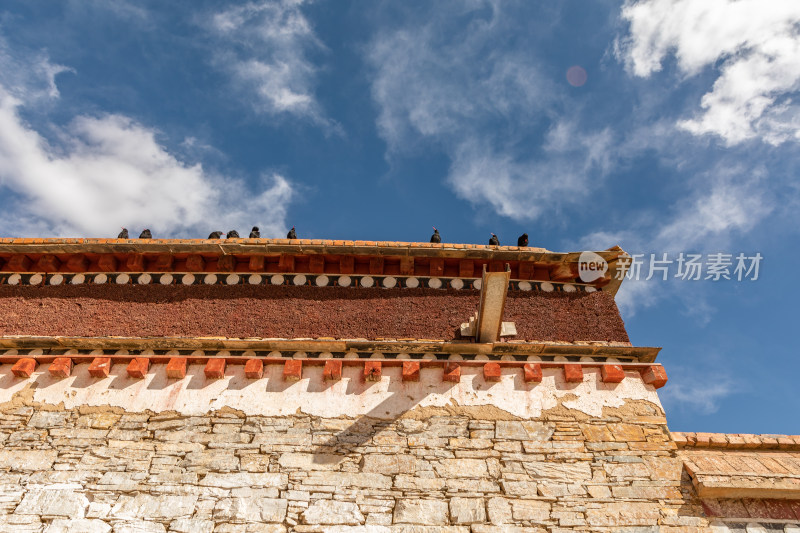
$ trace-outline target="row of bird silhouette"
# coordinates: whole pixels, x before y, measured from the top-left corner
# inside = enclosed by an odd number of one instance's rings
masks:
[[[430,243],[441,243],[441,237],[438,229],[433,226],[434,232],[430,239]],[[517,246],[528,246],[528,234],[524,233],[517,239]],[[153,239],[151,229],[144,229],[139,236],[139,239]],[[208,240],[223,239],[223,231],[213,231],[208,237]],[[249,238],[259,238],[261,237],[259,228],[255,225],[249,234]],[[489,245],[500,246],[500,241],[496,234],[492,233],[489,241]],[[232,230],[226,233],[226,239],[240,238],[239,234],[236,230]],[[124,239],[130,238],[128,228],[123,228],[117,238]],[[287,234],[287,239],[298,239],[294,226]]]

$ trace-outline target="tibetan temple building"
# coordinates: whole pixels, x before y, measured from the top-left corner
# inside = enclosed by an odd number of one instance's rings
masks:
[[[335,532],[339,533],[800,532],[800,437],[670,432],[657,392],[668,380],[654,347],[632,346],[615,303],[625,253],[619,248],[596,252],[610,268],[591,283],[580,282],[577,253],[555,253],[539,248],[391,242],[249,239],[217,240],[0,239],[0,531],[131,533]]]

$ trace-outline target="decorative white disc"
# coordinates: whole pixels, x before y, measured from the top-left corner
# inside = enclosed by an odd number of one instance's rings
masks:
[[[348,276],[344,275],[346,276],[340,276],[337,281],[337,284],[342,287],[348,287],[352,284],[352,279]]]
[[[217,280],[217,276],[214,274],[207,274],[204,278],[204,283],[210,285],[216,284]]]
[[[259,285],[262,281],[262,276],[257,274],[251,274],[248,279],[248,283],[252,285]]]
[[[549,282],[542,282],[540,285],[542,291],[547,292],[551,292],[555,289],[554,288],[553,284]]]
[[[108,275],[100,273],[102,274],[100,274],[96,275],[92,281],[96,284],[103,284],[107,283],[108,279]]]
[[[397,280],[395,277],[389,276],[384,278],[382,284],[384,288],[394,288],[397,284]]]
[[[441,279],[437,278],[433,278],[429,279],[428,284],[429,287],[434,289],[438,289],[442,287],[442,283]]]
[[[9,277],[7,283],[10,285],[17,285],[20,283],[21,279],[21,275],[17,273],[15,273],[10,276]]]
[[[283,275],[279,274],[273,274],[275,275],[271,276],[270,281],[272,285],[283,285],[285,280]]]
[[[520,281],[518,285],[519,289],[522,291],[530,291],[532,287],[529,281]]]
[[[315,282],[316,286],[321,287],[326,286],[328,285],[330,280],[329,280],[328,276],[324,275],[321,275],[316,277]]]
[[[83,284],[85,281],[85,275],[83,274],[75,274],[70,281],[70,283],[75,285],[79,284]]]
[[[38,285],[42,283],[43,277],[41,274],[33,274],[29,279],[29,284],[32,285]]]
[[[56,275],[51,276],[49,280],[49,284],[52,285],[60,285],[63,281],[64,280],[63,275],[59,274],[54,274]]]
[[[117,275],[115,280],[116,284],[127,284],[130,280],[130,276],[127,274],[123,273]]]
[[[150,284],[152,280],[152,279],[151,275],[147,273],[143,273],[138,276],[137,281],[138,284]]]
[[[240,280],[240,276],[236,274],[229,274],[226,278],[226,284],[229,285],[233,285],[238,284]]]
[[[571,292],[576,292],[576,290],[577,290],[575,286],[571,284],[564,284],[563,287],[562,286],[564,292],[573,293]]]
[[[405,282],[405,286],[408,288],[416,288],[419,286],[419,282],[418,278],[414,277],[408,277]]]
[[[372,277],[368,276],[364,276],[360,281],[360,286],[367,288],[371,288],[374,284],[374,280]]]
[[[174,278],[172,274],[167,273],[160,276],[159,280],[160,284],[165,285],[169,285],[173,282]]]
[[[193,284],[195,280],[195,276],[193,274],[189,273],[184,275],[183,275],[181,280],[182,284],[187,285],[191,285]]]
[[[588,286],[584,288],[587,293],[592,293],[597,291],[596,287]]]
[[[307,280],[306,276],[302,274],[299,274],[294,276],[293,280],[293,284],[296,286],[300,286],[305,285]]]
[[[456,278],[451,280],[450,285],[453,289],[457,289],[459,290],[463,288],[464,286],[464,282],[461,278]]]
[[[478,280],[473,281],[472,285],[475,290],[480,290],[482,286],[482,280],[480,279],[476,279]]]

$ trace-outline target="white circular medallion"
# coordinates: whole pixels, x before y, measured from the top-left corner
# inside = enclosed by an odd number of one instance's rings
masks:
[[[217,280],[217,276],[214,274],[207,274],[204,278],[203,282],[208,285],[211,285],[216,284]]]
[[[29,279],[29,284],[32,285],[37,285],[41,284],[43,280],[43,276],[40,274],[33,274]]]
[[[238,284],[240,280],[240,276],[236,274],[229,274],[226,278],[226,284],[229,285],[233,285]]]
[[[549,282],[542,282],[540,285],[542,291],[547,292],[551,292],[555,289],[554,288],[553,284]]]
[[[598,290],[594,287],[592,286],[589,286],[585,287],[585,292],[590,293],[596,292]]]
[[[352,281],[350,277],[345,275],[346,276],[340,276],[337,281],[337,284],[342,287],[348,287],[351,285]]]
[[[306,276],[302,274],[299,274],[294,276],[292,281],[295,286],[300,286],[305,285],[307,280]]]
[[[70,283],[74,285],[83,284],[85,281],[85,275],[83,274],[75,274],[70,281]]]
[[[272,285],[283,285],[285,280],[283,275],[279,274],[275,274],[271,276],[270,281]]]
[[[8,277],[7,283],[10,285],[17,285],[20,283],[21,279],[21,275],[17,273],[15,273]]]
[[[430,278],[428,281],[428,287],[435,289],[438,289],[442,287],[442,283],[441,279],[437,278]]]
[[[160,276],[159,280],[160,284],[165,285],[169,285],[173,283],[174,278],[172,274],[167,273]]]
[[[571,284],[564,284],[562,288],[564,292],[573,293],[571,292],[576,292],[576,290],[577,290],[575,286]]]
[[[422,359],[425,360],[435,360],[436,358],[435,354],[429,352],[424,354],[423,355]]]
[[[419,282],[418,278],[414,277],[409,277],[405,282],[405,286],[408,288],[415,288],[419,287]]]
[[[461,289],[464,287],[464,283],[462,279],[458,278],[456,278],[451,280],[450,285],[453,289]]]
[[[394,288],[397,284],[397,279],[391,276],[389,276],[384,278],[382,284],[384,288]]]
[[[251,274],[248,279],[248,283],[252,285],[257,285],[261,284],[262,280],[262,276],[257,274]]]
[[[328,276],[324,275],[321,275],[316,277],[315,282],[316,286],[321,287],[326,286],[328,285],[330,280],[329,280]]]
[[[530,283],[527,281],[520,281],[518,285],[519,289],[522,291],[530,291],[532,287]]]
[[[183,275],[181,280],[182,284],[187,285],[191,285],[193,284],[195,280],[195,276],[190,273],[186,273],[188,274]]]
[[[347,359],[358,359],[359,357],[357,352],[353,352],[352,351],[345,353],[344,358]]]
[[[374,284],[374,279],[369,276],[365,276],[361,278],[360,283],[359,283],[361,287],[369,288],[373,286]]]
[[[50,277],[49,282],[50,285],[60,285],[64,280],[63,275],[59,274],[54,274],[54,275]]]
[[[138,276],[137,281],[138,284],[150,284],[152,280],[152,279],[151,275],[147,273],[143,273]]]
[[[126,284],[130,281],[130,277],[127,273],[122,273],[117,275],[115,280],[116,284]]]
[[[96,275],[92,281],[96,284],[103,284],[107,283],[108,279],[108,275],[100,273],[102,274],[100,274]]]
[[[472,285],[475,290],[480,290],[482,286],[482,280],[480,279],[476,279],[478,280],[473,281]]]

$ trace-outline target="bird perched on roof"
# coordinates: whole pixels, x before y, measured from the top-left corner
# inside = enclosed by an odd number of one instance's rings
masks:
[[[296,231],[294,225],[289,232],[287,234],[287,239],[297,239]]]
[[[529,242],[528,235],[527,233],[523,233],[522,235],[518,237],[518,239],[517,246],[522,247],[527,247]]]
[[[128,239],[129,237],[129,233],[127,228],[121,227],[122,231],[119,233],[117,238],[120,239]]]
[[[441,243],[441,239],[438,228],[433,227],[434,232],[430,239],[431,244],[432,243]]]
[[[260,238],[260,231],[258,227],[254,225],[250,233],[249,238]]]
[[[150,229],[145,229],[139,234],[139,239],[152,239],[153,237]]]
[[[489,243],[491,245],[499,246],[500,244],[498,237],[493,233],[491,233],[492,237],[490,238]]]
[[[226,238],[230,239],[235,238],[240,238],[240,236],[236,230],[232,230],[227,233]]]
[[[223,232],[221,231],[213,231],[208,237],[208,239],[221,239],[222,237]]]

